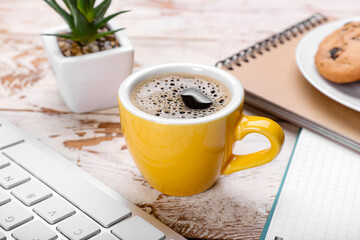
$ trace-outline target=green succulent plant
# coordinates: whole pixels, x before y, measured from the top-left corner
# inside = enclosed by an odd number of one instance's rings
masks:
[[[100,38],[124,29],[122,28],[104,32],[99,32],[99,30],[105,26],[108,22],[110,20],[120,14],[130,11],[131,10],[120,11],[105,17],[104,16],[109,7],[111,3],[111,0],[104,0],[99,4],[95,8],[95,0],[63,0],[68,10],[69,11],[64,10],[55,0],[43,0],[48,4],[63,18],[71,30],[71,33],[57,34],[42,34],[47,35],[60,37],[72,40],[78,42],[88,43]]]

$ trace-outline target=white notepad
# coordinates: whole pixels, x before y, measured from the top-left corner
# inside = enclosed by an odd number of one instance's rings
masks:
[[[273,240],[308,239],[360,239],[360,154],[307,130],[302,129],[298,137],[295,149],[290,160],[278,193],[264,229],[261,239]]]

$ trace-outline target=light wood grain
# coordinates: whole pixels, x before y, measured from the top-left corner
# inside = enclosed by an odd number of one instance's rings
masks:
[[[113,108],[86,114],[75,114],[70,112],[63,103],[58,93],[56,84],[45,54],[39,34],[46,28],[64,23],[42,0],[0,0],[0,114],[68,158],[72,162],[96,177],[116,191],[187,238],[200,239],[258,239],[260,235],[276,194],[291,152],[299,128],[280,120],[286,135],[286,140],[281,154],[273,161],[266,165],[221,177],[213,188],[204,193],[189,197],[176,197],[166,196],[151,188],[138,171],[131,158],[121,132],[117,108]],[[162,1],[129,0],[125,1],[114,1],[109,13],[123,9],[132,9],[132,12],[120,16],[115,20],[124,26],[135,47],[135,71],[143,67],[166,62],[193,62],[213,65],[217,61],[315,12],[323,12],[340,18],[345,17],[356,16],[360,7],[360,1],[310,1],[260,0],[256,1],[234,0]],[[238,147],[237,151],[259,143],[263,144],[266,140],[253,136]],[[246,113],[253,115],[265,115],[255,109],[246,106]]]

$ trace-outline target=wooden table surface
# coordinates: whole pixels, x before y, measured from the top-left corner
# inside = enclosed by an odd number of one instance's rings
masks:
[[[286,139],[282,152],[274,161],[262,166],[221,177],[213,187],[205,193],[188,197],[178,197],[166,196],[151,188],[136,168],[127,149],[120,126],[117,107],[84,114],[75,114],[70,112],[60,98],[55,81],[45,54],[39,33],[51,26],[63,24],[62,19],[41,0],[0,0],[0,114],[54,149],[144,210],[187,238],[196,239],[258,239],[260,235],[276,194],[295,141],[298,130],[296,126],[277,119],[285,131]],[[135,50],[135,71],[141,68],[165,62],[192,62],[212,65],[217,61],[279,30],[316,12],[322,12],[339,18],[359,15],[360,1],[331,1],[325,0],[313,1],[259,0],[255,1],[241,0],[173,0],[129,0],[125,1],[114,1],[109,12],[132,8],[132,12],[117,17],[116,21],[127,28],[126,32],[134,44]],[[249,136],[246,141],[236,147],[236,151],[267,143],[264,139],[257,136]],[[266,114],[246,105],[246,113],[253,115],[265,115]]]

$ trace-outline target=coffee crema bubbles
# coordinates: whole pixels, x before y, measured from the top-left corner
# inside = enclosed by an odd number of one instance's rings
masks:
[[[180,119],[199,118],[211,115],[225,108],[231,99],[229,91],[225,85],[215,79],[202,75],[170,73],[155,76],[140,83],[134,88],[131,94],[131,101],[137,108],[146,113],[156,116],[164,118]],[[192,87],[212,100],[212,104],[208,108],[202,109],[193,109],[186,106],[181,96],[182,92]]]

